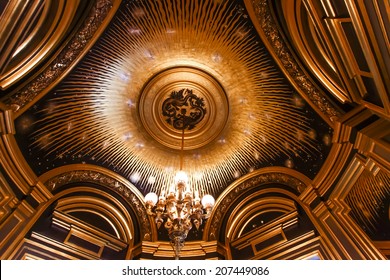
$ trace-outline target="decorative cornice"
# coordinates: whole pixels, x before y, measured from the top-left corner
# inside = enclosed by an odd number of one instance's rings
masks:
[[[11,107],[14,112],[18,111],[35,98],[51,84],[55,82],[72,64],[79,56],[87,46],[105,19],[112,7],[115,0],[96,0],[84,22],[75,36],[70,40],[66,46],[44,71],[40,74],[32,81],[23,88],[5,99],[4,103]]]
[[[122,183],[111,177],[103,173],[91,170],[73,170],[75,171],[70,171],[60,174],[49,179],[45,184],[49,189],[51,191],[65,185],[73,183],[87,182],[97,184],[108,188],[114,191],[122,196],[127,201],[128,201],[132,208],[135,212],[139,220],[141,227],[141,231],[143,239],[147,241],[151,240],[152,231],[150,222],[148,218],[144,204],[129,188]]]
[[[278,25],[273,18],[269,5],[268,0],[250,0],[257,20],[260,26],[258,32],[263,34],[272,48],[277,58],[287,73],[291,78],[295,84],[319,110],[322,113],[333,123],[341,116],[341,112],[334,105],[330,103],[326,96],[316,87],[301,68],[290,51],[286,43],[284,42],[283,37],[279,30]]]
[[[214,213],[207,223],[209,223],[210,227],[208,234],[208,240],[213,240],[217,239],[224,217],[235,200],[239,199],[242,195],[254,188],[262,186],[262,185],[277,184],[288,186],[290,187],[298,193],[302,193],[305,189],[307,187],[305,183],[295,177],[284,173],[276,172],[271,172],[269,173],[261,174],[255,177],[250,178],[247,180],[239,184],[234,188],[227,193],[218,204]]]
[[[218,248],[218,242],[214,241],[188,241],[182,249],[180,253],[180,259],[200,259],[215,259],[219,257],[217,254]],[[174,258],[174,254],[171,243],[164,241],[157,241],[153,242],[143,241],[142,244],[142,249],[140,253],[143,260],[152,259],[172,259],[173,256]]]

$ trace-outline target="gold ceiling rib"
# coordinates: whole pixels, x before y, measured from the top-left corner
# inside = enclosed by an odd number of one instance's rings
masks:
[[[77,6],[73,4],[79,1],[44,1],[44,12],[40,21],[41,25],[35,26],[34,33],[28,37],[29,41],[24,42],[15,52],[10,63],[15,64],[14,69],[16,75],[8,76],[9,80],[15,83],[23,77],[26,78],[27,74],[34,74],[27,80],[23,81],[23,84],[17,84],[18,88],[14,89],[1,100],[10,107],[15,113],[15,119],[22,114],[39,99],[47,94],[56,85],[62,80],[90,48],[101,34],[114,15],[120,4],[120,0],[95,0],[90,6],[90,10],[85,15],[84,22],[79,26],[77,25],[73,34],[63,40],[64,47],[56,51],[55,56],[53,53],[57,43],[54,39],[59,39],[66,32],[72,32],[70,24],[66,18],[70,15],[77,14]],[[22,56],[22,46],[24,49],[35,48],[37,52],[33,58]],[[43,60],[44,56],[50,53],[54,59],[48,62],[41,68],[40,64]],[[48,20],[46,17],[52,18],[53,14],[56,16],[52,23],[51,27],[47,28]],[[36,39],[44,33],[42,41]],[[21,69],[23,67],[24,73],[16,70],[16,68]],[[49,29],[52,32],[51,37],[47,33]],[[11,21],[7,23],[11,26],[15,23]],[[62,30],[65,25],[68,29]],[[58,11],[54,9],[58,6]],[[26,55],[31,55],[28,51]],[[8,77],[4,75],[3,79]],[[14,47],[18,47],[17,43]],[[29,42],[33,44],[26,44]]]
[[[230,1],[189,1],[166,0],[162,1],[143,1],[131,2],[103,38],[100,45],[89,54],[79,68],[65,81],[43,111],[46,116],[37,122],[42,128],[35,132],[35,145],[49,153],[55,153],[61,158],[65,152],[75,156],[88,152],[93,158],[110,164],[128,176],[132,182],[146,186],[145,192],[168,188],[173,181],[172,170],[178,166],[177,150],[159,146],[138,118],[143,89],[156,74],[176,67],[196,69],[210,76],[219,83],[225,92],[228,105],[214,106],[218,113],[227,115],[223,128],[217,137],[185,153],[184,158],[192,186],[201,192],[215,193],[236,178],[253,170],[257,163],[277,158],[282,154],[298,156],[298,151],[308,154],[314,151],[315,147],[309,134],[310,127],[298,105],[294,101],[291,89],[267,57],[267,53],[251,30],[252,25],[244,14],[237,12],[236,7]],[[185,83],[181,80],[180,85],[184,87]]]
[[[326,94],[319,89],[317,85],[311,80],[303,68],[299,64],[284,40],[284,36],[280,31],[278,24],[275,20],[271,11],[269,0],[253,1],[255,0],[244,0],[246,6],[249,14],[255,26],[258,33],[270,51],[271,54],[275,59],[289,80],[305,99],[328,123],[331,127],[342,114],[342,110],[330,101]]]
[[[283,0],[281,3],[282,11],[287,23],[286,25],[294,43],[294,47],[298,50],[299,55],[305,57],[304,61],[318,79],[327,89],[331,93],[342,103],[350,102],[351,99],[340,78],[332,55],[328,49],[331,44],[324,38],[322,34],[326,34],[324,27],[319,23],[323,22],[323,15],[318,12],[315,8],[316,2],[304,1],[295,1]]]
[[[55,49],[65,37],[73,21],[76,17],[77,8],[83,8],[78,0],[71,3],[62,0],[58,1],[35,1],[30,3],[21,1],[14,1],[9,3],[0,19],[0,23],[3,27],[0,38],[0,52],[1,56],[0,63],[0,88],[4,90],[10,87],[20,80],[26,77],[34,68],[45,60]]]

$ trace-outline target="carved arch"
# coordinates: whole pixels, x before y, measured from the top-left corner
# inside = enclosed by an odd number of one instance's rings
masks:
[[[306,188],[311,187],[311,180],[300,173],[284,167],[269,167],[253,172],[242,178],[226,189],[217,200],[215,209],[207,223],[204,232],[204,241],[217,240],[225,252],[224,257],[230,259],[248,258],[253,259],[302,259],[317,257],[325,259],[332,258],[331,254],[320,234],[323,230],[318,227],[316,219],[309,206],[302,202],[301,197],[304,197]],[[263,224],[259,224],[255,227],[251,228],[253,222],[257,223],[263,220],[262,215],[266,218]]]
[[[88,214],[93,217],[95,217],[106,222],[107,231],[112,232],[117,238],[125,241],[132,245],[134,240],[134,226],[130,215],[127,213],[126,208],[113,198],[111,196],[109,201],[114,203],[108,203],[102,198],[94,197],[87,195],[78,195],[77,197],[67,196],[59,199],[56,204],[55,210],[62,212],[71,216],[79,216],[84,214]],[[79,187],[72,190],[74,191],[89,190],[84,187]]]
[[[96,184],[114,192],[121,196],[128,204],[137,217],[137,222],[140,226],[141,240],[150,241],[155,234],[155,227],[152,227],[150,219],[146,212],[146,210],[143,199],[143,196],[136,187],[127,180],[115,173],[104,168],[92,165],[84,164],[74,164],[52,170],[44,174],[39,178],[47,187],[50,191],[54,193],[63,186],[71,184],[88,183]]]
[[[217,200],[213,211],[205,228],[204,235],[204,239],[211,240],[215,240],[219,234],[223,219],[228,209],[238,201],[242,200],[247,195],[252,192],[256,187],[272,184],[277,184],[289,187],[292,193],[295,193],[295,197],[302,193],[311,182],[306,176],[296,171],[282,167],[268,167],[270,168],[265,168],[252,172],[236,181],[231,185],[221,194]]]
[[[45,185],[53,195],[50,199],[40,205],[38,210],[29,222],[26,236],[9,258],[13,259],[131,259],[139,257],[142,241],[152,239],[152,228],[143,203],[143,197],[136,188],[123,178],[112,172],[103,168],[91,165],[78,164],[66,166],[52,170],[42,175],[39,179],[40,183]]]

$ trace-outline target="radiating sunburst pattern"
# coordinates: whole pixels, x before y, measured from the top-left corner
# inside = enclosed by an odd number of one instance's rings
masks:
[[[351,214],[360,225],[362,225],[363,229],[370,233],[375,232],[379,224],[383,222],[381,215],[383,213],[387,222],[390,218],[389,205],[385,203],[387,202],[390,195],[390,174],[387,173],[381,170],[375,175],[368,170],[364,170],[361,176],[357,180],[354,186],[345,199],[347,203],[352,209]]]
[[[191,185],[202,193],[207,192],[215,193],[221,191],[228,183],[255,168],[283,155],[295,157],[313,152],[315,148],[308,123],[299,109],[303,101],[292,92],[286,81],[271,61],[258,38],[244,9],[234,1],[198,0],[179,0],[141,1],[127,2],[98,44],[56,92],[48,107],[43,112],[45,117],[35,124],[42,128],[35,131],[35,146],[45,150],[47,154],[81,154],[86,152],[98,161],[109,163],[123,173],[135,184],[143,187],[145,193],[150,190],[157,191],[170,186],[179,163],[178,151],[159,144],[147,133],[139,120],[138,103],[144,86],[155,75],[173,67],[191,67],[206,72],[222,85],[228,101],[228,108],[216,108],[228,111],[228,118],[224,128],[217,138],[203,147],[184,151],[184,168],[189,175]]]

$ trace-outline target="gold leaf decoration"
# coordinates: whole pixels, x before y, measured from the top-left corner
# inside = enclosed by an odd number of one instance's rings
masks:
[[[34,131],[35,145],[49,154],[73,154],[88,153],[93,159],[110,164],[129,178],[133,183],[145,186],[144,192],[169,188],[173,181],[174,174],[179,165],[178,151],[155,141],[145,129],[139,119],[139,102],[144,86],[156,75],[169,69],[182,68],[198,69],[219,82],[226,95],[228,106],[210,105],[206,109],[225,110],[228,117],[220,134],[212,141],[195,149],[186,150],[184,156],[184,169],[188,172],[191,185],[201,193],[213,193],[221,191],[228,183],[251,170],[260,163],[264,164],[283,155],[298,156],[315,151],[314,142],[309,135],[310,127],[293,96],[292,89],[269,58],[248,17],[234,1],[196,0],[192,1],[175,0],[149,1],[129,1],[94,49],[58,89],[43,112],[44,117],[36,123],[41,128]]]

